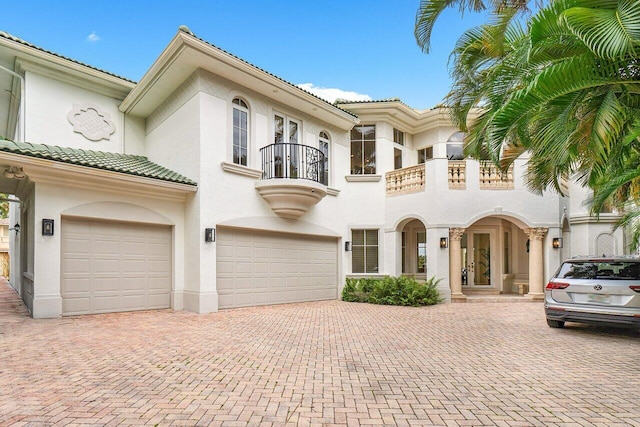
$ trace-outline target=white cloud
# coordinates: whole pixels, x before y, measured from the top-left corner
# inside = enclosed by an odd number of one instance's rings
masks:
[[[329,102],[333,103],[337,99],[342,99],[352,101],[370,101],[373,99],[368,95],[350,91],[346,91],[336,88],[328,88],[318,87],[311,83],[304,83],[302,84],[298,84],[297,86]]]
[[[101,36],[100,38],[95,32],[93,32],[87,36],[87,41],[92,42],[96,42],[100,40],[101,40]]]

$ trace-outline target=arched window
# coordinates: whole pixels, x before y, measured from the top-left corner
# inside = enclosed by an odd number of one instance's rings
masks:
[[[319,149],[324,155],[324,170],[322,176],[321,175],[322,181],[321,181],[324,185],[328,185],[329,175],[330,139],[328,133],[321,131],[319,134]]]
[[[234,98],[232,102],[233,106],[233,163],[245,166],[247,167],[249,134],[249,110],[247,105],[241,98]]]
[[[447,141],[447,158],[450,160],[463,160],[464,158],[463,150],[464,132],[457,132],[452,134]]]

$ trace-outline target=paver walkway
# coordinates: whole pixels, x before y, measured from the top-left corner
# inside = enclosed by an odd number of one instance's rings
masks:
[[[7,283],[0,283],[0,425],[191,425],[319,425],[558,426],[640,426],[640,336],[639,332],[569,324],[565,330],[547,328],[541,304],[445,304],[424,308],[401,308],[331,301],[230,310],[208,315],[169,310],[37,320],[31,319]]]

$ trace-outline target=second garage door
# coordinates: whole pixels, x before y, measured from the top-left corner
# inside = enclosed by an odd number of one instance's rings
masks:
[[[218,228],[217,243],[217,288],[220,308],[226,308],[333,299],[337,299],[337,251],[338,243],[335,238],[281,234],[233,229]]]
[[[71,219],[63,219],[62,224],[61,279],[62,308],[63,315],[100,313],[152,309],[169,308],[172,279],[172,234],[171,227],[132,223]]]

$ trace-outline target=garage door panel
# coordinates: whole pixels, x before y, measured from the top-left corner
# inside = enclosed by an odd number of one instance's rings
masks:
[[[62,219],[62,260],[61,264],[62,278],[63,315],[93,313],[99,313],[170,307],[170,296],[172,280],[171,265],[171,231],[170,227],[88,220]],[[73,251],[82,251],[81,256]]]
[[[137,242],[133,241],[124,241],[121,248],[124,255],[133,256],[137,256],[146,257],[148,254],[147,249],[151,247],[151,245],[147,245],[144,241]]]
[[[270,265],[270,273],[276,275],[284,275],[285,271],[285,263],[283,262],[271,262]]]
[[[67,298],[63,299],[62,307],[63,313],[72,314],[82,314],[90,312],[91,308],[91,299],[88,297],[76,297],[74,298]]]
[[[270,304],[321,299],[333,299],[337,297],[337,240],[327,238],[234,230],[229,230],[219,227],[217,238],[218,242],[217,255],[217,283],[220,308]]]
[[[76,273],[83,274],[90,268],[90,258],[77,258],[67,258],[67,266],[66,270],[65,270],[67,274],[72,274]]]
[[[148,294],[148,302],[147,309],[162,309],[170,306],[171,303],[169,294],[164,293],[162,294]]]
[[[114,239],[97,239],[91,242],[93,253],[100,255],[119,255],[121,250],[120,246],[120,242]]]
[[[85,255],[90,251],[90,247],[91,243],[89,239],[75,238],[67,238],[67,253],[71,254],[80,255]]]
[[[235,265],[232,261],[220,261],[219,259],[217,266],[217,271],[218,275],[231,274],[233,274]]]
[[[121,310],[121,296],[117,294],[109,294],[97,293],[92,296],[91,301],[92,305],[92,309],[101,312],[111,311],[115,311],[114,308],[117,308]]]

